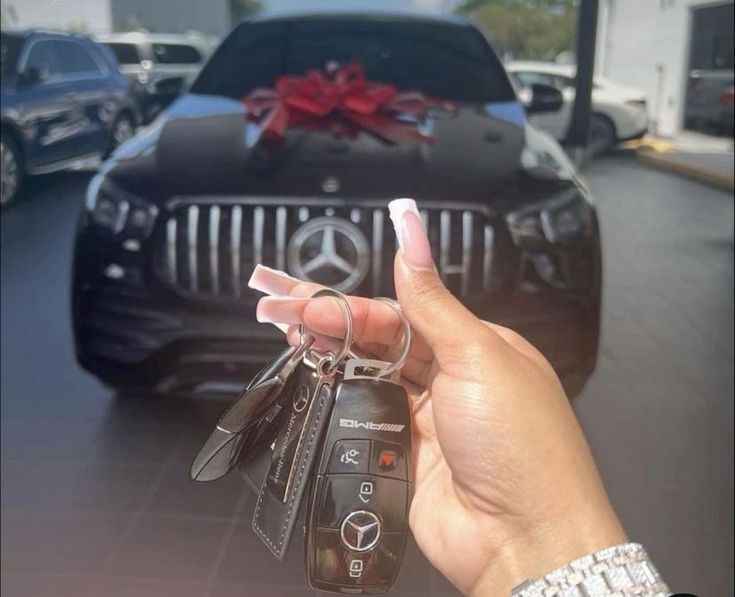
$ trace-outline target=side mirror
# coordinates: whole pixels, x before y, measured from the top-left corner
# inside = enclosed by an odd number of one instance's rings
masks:
[[[558,111],[563,105],[564,101],[562,92],[553,86],[542,84],[532,84],[530,90],[530,96],[524,104],[528,114]]]
[[[41,68],[33,66],[27,66],[20,76],[21,80],[24,85],[31,86],[35,85],[46,79],[49,75],[49,70],[45,68]]]

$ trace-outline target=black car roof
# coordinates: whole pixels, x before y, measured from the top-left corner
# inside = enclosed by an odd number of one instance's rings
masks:
[[[404,11],[388,11],[378,10],[374,11],[351,9],[331,9],[322,11],[306,10],[301,10],[270,12],[266,10],[246,19],[245,22],[262,22],[295,21],[328,19],[333,20],[376,20],[380,21],[441,23],[459,26],[466,26],[471,23],[463,17]]]

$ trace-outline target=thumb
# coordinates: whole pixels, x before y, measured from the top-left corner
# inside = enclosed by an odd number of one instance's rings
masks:
[[[410,199],[397,199],[389,203],[390,216],[396,232],[400,249],[395,261],[394,275],[397,297],[404,313],[414,329],[429,345],[440,365],[445,365],[450,361],[456,362],[472,343],[474,336],[480,334],[487,337],[487,328],[451,294],[442,281],[433,263],[429,241],[414,200]]]

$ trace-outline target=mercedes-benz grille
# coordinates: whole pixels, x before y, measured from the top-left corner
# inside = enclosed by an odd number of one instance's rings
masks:
[[[396,240],[384,201],[358,203],[323,199],[277,199],[217,197],[209,198],[173,198],[168,205],[168,217],[159,225],[157,269],[164,282],[181,294],[201,298],[221,298],[238,299],[247,296],[246,281],[256,263],[287,271],[303,279],[309,279],[352,293],[374,296],[394,295],[392,271]],[[462,297],[495,289],[502,276],[496,250],[499,243],[497,221],[485,206],[470,204],[446,204],[421,209],[421,216],[428,231],[438,269],[451,291]]]

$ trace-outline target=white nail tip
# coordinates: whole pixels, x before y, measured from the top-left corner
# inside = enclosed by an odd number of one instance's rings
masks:
[[[300,281],[279,270],[274,269],[258,264],[254,269],[248,282],[248,287],[255,290],[268,294],[274,294],[278,295],[287,294],[289,289],[284,286],[292,286]]]
[[[412,212],[420,217],[415,200],[408,198],[399,198],[391,201],[388,206],[389,210],[389,214],[399,243],[399,247],[403,250],[403,239],[405,235],[403,219],[404,213]]]

